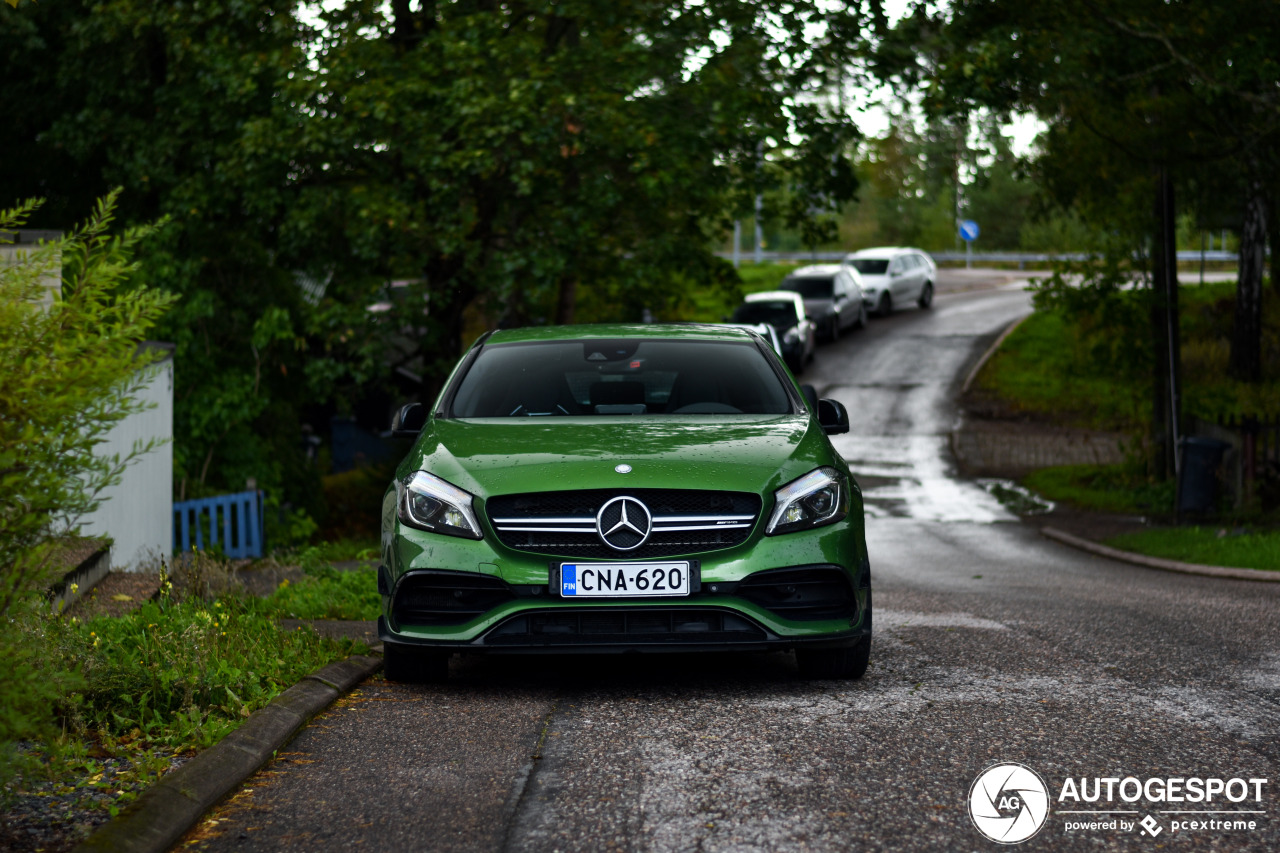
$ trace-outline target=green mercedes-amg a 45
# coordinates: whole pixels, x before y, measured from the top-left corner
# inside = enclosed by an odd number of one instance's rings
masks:
[[[795,650],[801,672],[812,677],[860,677],[867,668],[871,636],[872,602],[860,490],[827,435],[848,431],[848,414],[836,400],[818,400],[809,386],[799,386],[767,343],[751,331],[711,325],[614,325],[503,330],[483,336],[460,361],[430,412],[413,403],[395,415],[393,431],[417,437],[383,500],[379,586],[384,608],[378,624],[389,679],[407,681],[444,679],[451,653],[589,653]]]

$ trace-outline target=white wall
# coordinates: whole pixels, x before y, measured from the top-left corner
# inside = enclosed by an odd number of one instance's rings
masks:
[[[142,456],[126,468],[120,483],[104,491],[98,511],[82,519],[82,532],[86,535],[105,535],[113,538],[112,569],[137,571],[148,558],[163,555],[167,558],[172,551],[173,405],[173,361],[171,355],[146,369],[153,377],[137,394],[141,401],[154,406],[120,421],[96,450],[98,454],[128,456],[136,441],[145,442],[153,438],[165,441],[161,446]]]

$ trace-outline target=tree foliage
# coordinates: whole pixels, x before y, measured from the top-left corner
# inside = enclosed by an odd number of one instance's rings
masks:
[[[87,189],[122,183],[122,216],[131,222],[169,215],[170,224],[141,258],[150,280],[182,297],[161,331],[177,343],[176,474],[189,490],[241,485],[247,475],[302,502],[318,491],[297,464],[300,422],[388,397],[395,376],[413,381],[394,392],[430,397],[465,342],[463,330],[506,324],[587,319],[638,319],[646,307],[662,315],[691,283],[736,286],[735,274],[710,251],[732,217],[762,185],[786,182],[787,221],[817,240],[831,231],[828,213],[852,197],[857,185],[848,155],[857,131],[817,97],[863,47],[858,5],[825,9],[799,0],[568,0],[499,4],[476,0],[327,3],[318,27],[303,23],[299,4],[217,0],[192,6],[125,0],[62,0],[0,10],[0,58],[9,79],[28,80],[40,98],[6,100],[0,186],[52,199],[42,224],[52,227]]]
[[[113,426],[142,406],[133,395],[147,380],[148,355],[137,347],[173,300],[168,294],[130,282],[139,267],[131,256],[149,228],[129,228],[116,238],[109,235],[115,194],[104,199],[84,226],[64,238],[13,255],[9,264],[0,264],[0,368],[0,621],[16,603],[47,585],[49,551],[59,536],[74,530],[80,517],[93,510],[103,489],[117,481],[127,463],[151,446],[137,446],[125,458],[93,452]],[[17,228],[37,205],[34,201],[0,214],[0,231]],[[49,292],[46,279],[58,276],[60,263],[66,273],[61,292]]]

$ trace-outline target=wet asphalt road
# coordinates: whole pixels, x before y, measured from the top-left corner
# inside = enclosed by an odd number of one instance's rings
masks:
[[[872,667],[860,682],[804,682],[788,654],[607,659],[455,659],[448,686],[406,687],[372,679],[309,727],[266,769],[188,838],[199,850],[692,851],[996,850],[969,818],[969,787],[992,762],[1021,761],[1048,782],[1050,811],[1039,834],[1015,849],[1170,849],[1280,850],[1280,587],[1161,573],[1082,554],[1041,538],[976,486],[951,476],[945,438],[955,416],[947,401],[987,341],[1029,306],[1021,289],[968,289],[962,292],[941,287],[933,311],[905,310],[825,348],[803,378],[848,405],[854,427],[837,442],[865,486],[876,609]],[[1067,778],[1267,778],[1260,801],[1198,803],[1057,801]],[[1256,828],[1173,830],[1174,820],[1254,820]],[[1070,822],[1116,820],[1133,827],[1068,830]],[[996,828],[1008,830],[1019,812],[1007,808]],[[1111,808],[1126,814],[1065,814]],[[1152,836],[1135,824],[1149,815]]]

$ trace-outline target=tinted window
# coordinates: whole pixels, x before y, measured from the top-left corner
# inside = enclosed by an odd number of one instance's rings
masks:
[[[751,324],[766,323],[775,327],[778,332],[783,332],[797,324],[798,320],[795,304],[790,302],[773,301],[763,302],[742,303],[735,311],[732,317],[733,322],[738,323]]]
[[[754,343],[658,340],[631,340],[601,349],[595,341],[545,342],[489,345],[482,349],[456,390],[450,416],[461,418],[480,418],[566,415],[705,414],[782,414],[792,412],[790,399],[767,359]]]
[[[888,267],[888,260],[882,259],[860,258],[855,258],[848,263],[861,274],[882,275],[886,274]]]
[[[792,276],[785,279],[778,289],[798,293],[805,299],[829,299],[833,297],[834,278],[830,276],[806,276],[802,277]]]

